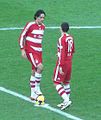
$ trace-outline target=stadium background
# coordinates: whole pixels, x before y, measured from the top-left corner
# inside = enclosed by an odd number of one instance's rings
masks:
[[[68,109],[64,111],[67,113],[72,114],[81,118],[85,120],[101,120],[101,113],[100,115],[101,107],[101,48],[101,29],[70,29],[70,33],[74,36],[76,48],[76,52],[73,59],[73,68],[71,86],[72,91],[71,94],[71,98],[74,104]],[[71,26],[101,26],[101,10],[100,12],[101,4],[101,0],[49,0],[45,1],[39,0],[0,0],[0,28],[19,27],[23,27],[29,21],[33,20],[34,12],[38,9],[44,9],[47,15],[45,19],[45,23],[47,27],[58,26],[64,21],[68,21]],[[25,60],[21,58],[20,51],[18,44],[18,40],[21,30],[0,30],[0,86],[1,86],[29,97],[30,93],[29,83],[30,71],[30,64]],[[67,118],[45,109],[41,108],[35,107],[31,104],[24,101],[20,99],[0,91],[0,120],[29,120],[27,119],[34,120],[67,120]],[[56,106],[61,100],[56,91],[53,85],[52,79],[53,71],[55,65],[56,59],[56,44],[57,40],[60,35],[59,29],[46,29],[45,34],[43,41],[43,61],[44,67],[43,76],[41,84],[42,90],[46,98],[47,102],[53,107],[57,108]]]

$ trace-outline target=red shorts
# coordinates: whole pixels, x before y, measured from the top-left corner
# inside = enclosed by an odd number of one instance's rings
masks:
[[[37,65],[40,63],[42,63],[42,52],[26,52],[27,57],[30,62],[32,65],[32,70],[36,69]]]
[[[60,84],[61,83],[66,84],[70,81],[71,77],[72,65],[72,60],[68,60],[64,63],[66,64],[62,66],[62,69],[64,73],[64,75],[61,75],[59,71],[59,67],[58,62],[57,60],[56,66],[54,70],[54,74],[53,79],[54,84]]]

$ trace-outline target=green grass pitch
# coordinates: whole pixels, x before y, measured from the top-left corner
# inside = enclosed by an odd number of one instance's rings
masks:
[[[73,62],[73,67],[71,85],[71,98],[74,104],[70,108],[65,110],[64,112],[71,114],[80,118],[84,120],[101,120],[101,113],[100,115],[101,109],[101,74],[101,29],[70,29],[70,33],[74,36],[76,51],[74,55]],[[22,27],[29,21],[33,20],[33,15],[35,11],[40,8],[44,9],[47,15],[44,22],[46,26],[58,26],[64,21],[68,21],[70,24],[70,26],[101,26],[101,0],[43,0],[45,1],[39,0],[0,0],[0,28],[9,27]],[[21,58],[20,51],[18,43],[18,39],[21,32],[21,30],[17,30],[11,31],[13,30],[1,31],[0,29],[0,86],[4,87],[29,97],[30,93],[29,80],[31,69],[29,62]],[[33,105],[18,98],[10,95],[6,93],[0,91],[0,120],[65,120],[70,119],[53,112],[46,109],[35,107]],[[54,87],[52,80],[53,70],[55,65],[56,59],[56,46],[57,40],[60,36],[60,32],[59,29],[46,29],[43,41],[43,60],[44,68],[42,80],[41,84],[42,90],[45,96],[47,101],[52,107],[57,108],[56,106],[61,100]]]

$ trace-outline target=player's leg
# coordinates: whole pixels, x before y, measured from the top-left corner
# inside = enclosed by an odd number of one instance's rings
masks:
[[[33,55],[32,60],[32,68],[36,67],[35,68],[35,75],[34,73],[35,81],[35,90],[37,91],[35,91],[37,95],[38,93],[38,95],[42,94],[41,90],[40,89],[40,84],[42,76],[43,67],[42,60],[42,53],[32,53],[32,57]]]
[[[40,95],[41,93],[42,95],[42,92],[40,88],[40,84],[42,76],[42,73],[43,67],[42,63],[39,63],[37,66],[36,73],[35,71],[35,76],[36,88],[36,94]]]
[[[35,78],[35,77],[31,75],[30,82],[31,93],[31,97],[30,95],[31,100],[37,100],[35,99],[39,96],[35,93],[36,91]]]
[[[32,65],[32,71],[30,79],[30,89],[31,97],[30,95],[31,100],[37,100],[35,99],[39,96],[35,93],[36,89],[36,84],[35,79],[36,81],[35,75],[36,65],[35,60],[32,53],[28,53],[26,54],[29,61]]]
[[[56,89],[59,95],[62,97],[63,101],[63,102],[57,105],[57,106],[61,108],[61,110],[63,110],[68,107],[70,106],[71,102],[69,99],[68,95],[66,93],[64,87],[60,84],[56,84],[58,85],[54,84],[56,85]]]
[[[61,103],[56,106],[61,107],[62,107],[63,104],[69,101],[69,97],[68,97],[62,84],[61,84],[64,79],[64,75],[61,75],[59,72],[59,67],[57,64],[54,71],[54,75],[53,80],[57,91],[61,98],[63,99],[63,103]]]
[[[31,93],[31,97],[32,96],[35,98],[39,95],[43,94],[42,93],[40,87],[40,83],[42,76],[43,65],[41,63],[37,65],[37,64],[35,65],[37,66],[36,69],[34,65],[32,65],[32,74],[30,80]]]
[[[38,95],[42,94],[41,90],[40,90],[40,82],[42,77],[42,70],[43,70],[43,65],[42,65],[42,53],[29,53],[28,55],[30,56],[28,58],[29,58],[29,60],[31,62],[32,65],[32,70],[36,70],[34,71],[34,75],[32,71],[32,75],[33,77],[32,78],[33,78],[33,81],[34,81],[33,84],[35,84],[35,89],[34,89],[34,92]],[[31,79],[32,82],[32,79]],[[34,83],[35,82],[35,83]]]
[[[71,105],[72,101],[71,103],[70,96],[70,90],[71,92],[70,86],[71,72],[71,61],[70,61],[66,62],[66,64],[64,70],[65,68],[65,75],[66,73],[65,78],[63,82],[63,85],[66,93],[69,99],[69,102],[65,103],[62,107],[61,110],[62,108],[62,110]]]
[[[65,91],[66,91],[66,94],[70,97],[71,88],[70,87],[70,83],[71,75],[72,65],[72,61],[67,61],[65,66],[65,70],[66,74],[65,78],[63,82]]]
[[[64,102],[64,103],[61,108],[61,110],[63,110],[71,105],[72,101],[70,99],[70,86],[69,82],[63,85],[64,87],[64,89],[68,97],[68,100],[70,101]]]
[[[70,82],[68,82],[63,85],[66,93],[69,98],[70,98],[70,94],[71,90],[70,86]]]
[[[56,84],[55,82],[55,86],[57,91],[60,96],[60,98],[61,96],[64,101],[69,101],[69,99],[67,95],[63,86],[61,85],[63,84],[58,83],[60,84]]]

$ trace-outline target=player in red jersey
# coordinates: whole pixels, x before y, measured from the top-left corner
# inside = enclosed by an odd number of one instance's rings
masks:
[[[62,110],[69,106],[71,103],[70,98],[69,100],[70,94],[70,81],[71,77],[72,63],[72,59],[74,51],[74,42],[73,37],[69,34],[67,34],[67,33],[69,29],[69,24],[67,22],[63,22],[61,25],[61,36],[58,41],[57,47],[58,49],[58,54],[57,52],[58,57],[55,69],[54,70],[54,74],[53,79],[56,89],[58,93],[63,99],[64,100],[63,103],[56,105],[59,107],[61,107],[61,111]]]
[[[19,39],[19,43],[21,51],[21,54],[23,58],[27,58],[31,64],[32,66],[32,71],[30,79],[31,95],[31,99],[34,100],[38,97],[38,95],[42,94],[40,87],[40,83],[42,75],[43,66],[42,61],[42,41],[44,33],[45,28],[45,24],[44,26],[43,22],[46,15],[44,11],[43,10],[39,10],[35,12],[34,18],[35,20],[31,22],[28,22],[24,28],[21,34]]]

